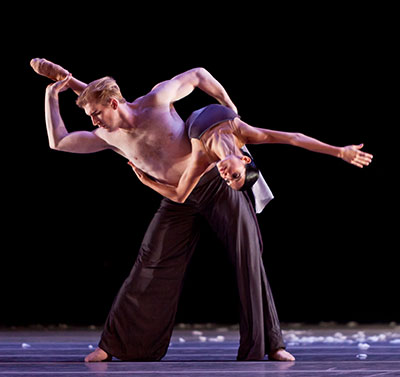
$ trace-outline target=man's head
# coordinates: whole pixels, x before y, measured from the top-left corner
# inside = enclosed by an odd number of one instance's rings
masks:
[[[79,96],[76,102],[78,106],[84,109],[87,115],[91,117],[94,125],[104,128],[110,131],[114,130],[116,128],[118,121],[118,115],[116,111],[120,105],[126,102],[121,93],[119,87],[114,79],[110,77],[104,77],[90,83]]]
[[[244,191],[252,187],[258,179],[259,175],[259,171],[251,157],[245,152],[243,152],[243,155],[239,156],[235,155],[231,155],[222,160],[217,163],[217,167],[221,176],[225,181],[232,189]]]

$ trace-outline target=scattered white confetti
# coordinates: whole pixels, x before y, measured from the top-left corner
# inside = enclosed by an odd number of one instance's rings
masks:
[[[356,357],[361,360],[363,360],[367,359],[368,355],[367,357],[367,354],[357,354]]]
[[[358,346],[359,349],[362,350],[366,350],[370,348],[370,345],[366,343],[359,343]]]
[[[347,338],[348,337],[339,332],[336,332],[334,335],[335,338],[342,340],[346,340]]]
[[[369,336],[367,339],[372,342],[385,341],[386,339],[386,335],[384,334],[379,334],[381,335]]]
[[[26,343],[22,343],[21,347],[25,349],[30,348],[31,348],[31,345]]]
[[[184,338],[180,337],[179,340],[180,343],[185,343],[186,341]]]
[[[352,335],[352,338],[359,342],[363,342],[367,339],[366,338],[365,332],[362,331],[358,331],[356,334]]]
[[[203,336],[199,336],[199,341],[202,342],[206,342],[207,341],[207,337]]]
[[[392,344],[400,344],[400,339],[394,339],[389,342]]]
[[[196,331],[192,331],[192,335],[199,336],[203,335],[203,332],[202,331],[194,330]]]
[[[209,341],[212,342],[224,342],[225,338],[224,336],[219,336],[221,335],[218,336],[214,338],[209,338]]]
[[[89,350],[90,349],[93,349],[94,348],[93,345],[88,345]]]

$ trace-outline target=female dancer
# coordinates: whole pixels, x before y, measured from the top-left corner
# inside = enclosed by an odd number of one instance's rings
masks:
[[[340,158],[349,163],[361,168],[370,164],[373,155],[361,151],[363,144],[338,147],[326,144],[300,133],[283,132],[253,127],[242,121],[238,115],[231,109],[222,105],[212,104],[192,113],[186,122],[187,131],[192,145],[192,150],[190,162],[181,177],[177,186],[161,183],[151,178],[131,162],[128,162],[142,183],[148,186],[174,202],[184,203],[204,173],[210,170],[216,165],[221,176],[232,189],[239,190],[247,190],[258,180],[258,170],[249,154],[240,149],[247,144],[263,144],[274,143],[287,144],[330,155]]]

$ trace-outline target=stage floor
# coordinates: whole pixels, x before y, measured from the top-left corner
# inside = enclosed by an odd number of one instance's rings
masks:
[[[362,377],[383,376],[400,376],[400,326],[393,324],[386,326],[364,326],[353,324],[346,326],[327,325],[317,326],[304,326],[294,324],[283,326],[287,350],[296,357],[296,362],[273,362],[268,360],[255,362],[239,362],[235,361],[239,338],[237,327],[210,326],[176,326],[167,355],[161,362],[121,362],[117,360],[106,363],[84,363],[82,358],[96,347],[101,329],[91,328],[69,328],[65,326],[54,328],[4,329],[0,330],[0,376],[14,377],[19,376],[111,376],[115,377],[122,376],[239,376],[308,376],[358,376]]]

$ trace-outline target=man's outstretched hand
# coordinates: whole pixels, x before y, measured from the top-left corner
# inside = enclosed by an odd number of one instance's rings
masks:
[[[64,79],[48,85],[47,90],[48,93],[54,95],[58,95],[58,93],[62,92],[68,89],[69,88],[68,83],[72,77],[72,74],[69,73],[65,79],[64,77]]]

